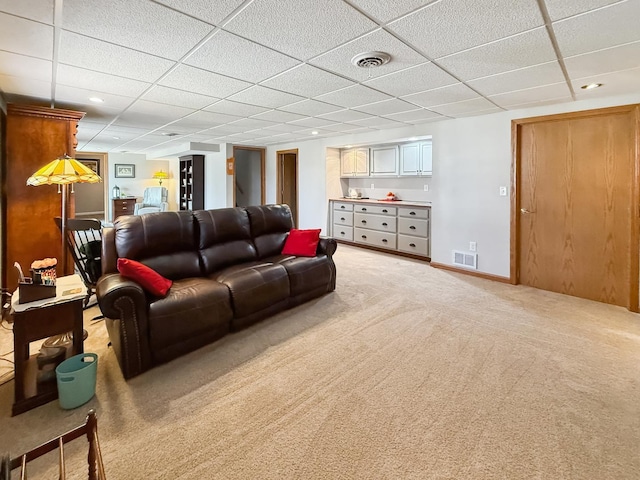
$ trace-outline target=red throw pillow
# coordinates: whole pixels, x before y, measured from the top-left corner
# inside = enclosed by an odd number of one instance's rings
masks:
[[[143,289],[155,296],[161,297],[165,297],[172,284],[171,280],[166,278],[147,266],[139,262],[125,258],[118,258],[117,263],[117,268],[121,275],[135,281],[141,285]]]
[[[285,243],[281,254],[287,255],[304,256],[311,257],[315,256],[320,235],[321,229],[309,229],[305,230],[291,229]]]

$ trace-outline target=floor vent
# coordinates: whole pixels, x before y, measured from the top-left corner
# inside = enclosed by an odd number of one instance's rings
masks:
[[[453,250],[453,264],[457,266],[465,267],[466,268],[477,269],[477,253],[470,253],[459,251]]]

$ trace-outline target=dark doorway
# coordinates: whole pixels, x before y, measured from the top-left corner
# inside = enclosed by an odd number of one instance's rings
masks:
[[[277,199],[278,203],[283,203],[289,205],[291,209],[294,226],[298,226],[298,201],[297,197],[298,189],[298,149],[277,151]]]
[[[261,148],[238,146],[233,146],[234,166],[234,205],[241,207],[256,205],[260,205],[265,203],[265,167],[264,163],[265,154],[265,150]]]

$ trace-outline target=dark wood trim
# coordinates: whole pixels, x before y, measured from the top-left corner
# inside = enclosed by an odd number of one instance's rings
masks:
[[[640,254],[638,251],[638,245],[640,245],[640,146],[640,105],[635,105],[634,117],[635,129],[635,139],[634,146],[635,150],[634,173],[634,181],[632,187],[633,195],[631,197],[637,200],[630,206],[631,216],[631,239],[630,244],[632,251],[629,252],[630,264],[629,274],[630,276],[630,287],[629,310],[635,312],[640,312],[639,296],[640,282]]]
[[[235,158],[236,154],[236,150],[241,150],[256,151],[260,152],[261,160],[260,158],[261,166],[261,204],[264,205],[266,201],[266,168],[265,163],[266,149],[261,147],[238,146],[234,145],[233,148],[233,157]],[[234,164],[233,175],[233,204],[235,207],[235,183],[236,169]]]
[[[520,174],[519,172],[520,164],[519,147],[520,141],[519,134],[520,130],[518,121],[511,121],[511,137],[512,159],[511,169],[510,216],[510,283],[516,285],[519,280],[518,261],[520,252],[519,233],[519,227],[520,217],[518,214],[520,207],[520,200],[517,188]]]
[[[299,165],[299,153],[298,149],[290,149],[286,150],[282,150],[276,151],[276,203],[280,204],[283,202],[281,188],[282,184],[281,165],[281,155],[288,154],[296,154],[296,177],[295,181],[296,199],[296,217],[294,220],[294,224],[298,229],[299,223],[299,191],[298,187]]]
[[[560,121],[568,119],[573,119],[587,117],[593,117],[603,115],[609,115],[617,113],[631,113],[639,104],[632,104],[628,105],[587,110],[570,112],[558,114],[553,114],[541,116],[517,119],[511,120],[519,125],[542,122],[555,121]]]
[[[396,250],[391,250],[383,248],[365,244],[353,242],[342,239],[334,238],[336,242],[356,247],[375,251],[392,255],[400,256],[413,259],[422,261],[427,263],[431,262],[431,258],[417,255]]]
[[[80,112],[76,111],[39,106],[16,104],[7,104],[7,114],[39,117],[44,118],[51,118],[63,120],[80,120],[85,116],[85,112]]]
[[[440,269],[454,272],[468,275],[476,277],[508,284],[512,283],[510,278],[476,271],[468,270],[448,265],[435,262],[431,262],[432,267]]]

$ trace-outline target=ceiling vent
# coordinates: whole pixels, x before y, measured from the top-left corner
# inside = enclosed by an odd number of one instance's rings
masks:
[[[372,51],[359,54],[353,57],[351,61],[353,65],[363,68],[367,68],[378,67],[385,64],[389,62],[391,58],[387,53],[376,51]]]

